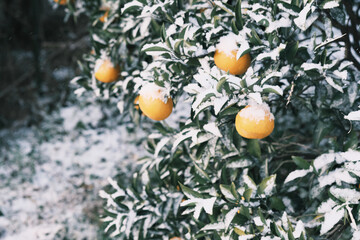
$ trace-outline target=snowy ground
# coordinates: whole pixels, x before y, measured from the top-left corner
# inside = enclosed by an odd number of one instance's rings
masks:
[[[107,177],[116,175],[120,170],[129,171],[133,162],[144,154],[142,146],[136,146],[133,141],[134,136],[129,136],[124,127],[114,125],[113,129],[96,127],[104,115],[99,106],[93,104],[81,110],[77,107],[70,107],[62,109],[58,118],[64,118],[63,124],[55,124],[57,120],[46,121],[41,125],[41,129],[22,129],[15,132],[4,131],[0,133],[0,144],[4,145],[0,151],[0,239],[12,240],[53,239],[101,239],[101,234],[98,215],[102,208],[102,202],[98,195],[98,191],[107,184]],[[2,140],[10,138],[5,147]],[[60,129],[52,129],[53,125]]]

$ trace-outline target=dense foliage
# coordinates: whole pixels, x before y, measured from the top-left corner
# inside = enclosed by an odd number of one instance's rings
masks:
[[[358,142],[360,126],[359,95],[359,30],[358,21],[359,1],[353,1],[352,7],[347,0],[311,0],[185,1],[181,0],[87,1],[68,2],[68,13],[74,15],[87,14],[91,21],[89,28],[94,53],[86,54],[80,64],[83,74],[72,81],[78,84],[77,94],[89,91],[117,106],[124,121],[129,122],[129,132],[142,128],[148,135],[146,147],[150,155],[141,159],[139,168],[127,185],[123,179],[110,180],[110,186],[99,194],[105,201],[107,232],[121,239],[168,239],[175,236],[188,239],[358,239],[360,235],[360,193],[359,189],[360,157]],[[250,101],[268,104],[275,117],[275,131],[268,137],[261,140],[244,139],[236,132],[234,124],[236,114]],[[165,88],[174,101],[174,111],[168,120],[157,122],[147,119],[133,104],[138,92],[149,81]],[[239,54],[251,53],[252,64],[245,74],[234,76],[218,69],[214,64],[213,56],[219,39],[229,35],[239,43]],[[121,75],[116,83],[105,84],[95,80],[94,71],[97,59],[106,57],[120,65]],[[100,19],[106,9],[110,10],[104,23]]]

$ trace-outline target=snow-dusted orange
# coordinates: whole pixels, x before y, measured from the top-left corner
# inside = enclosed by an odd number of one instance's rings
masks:
[[[109,59],[104,59],[106,60],[98,60],[95,67],[95,78],[100,81],[105,83],[109,83],[117,80],[120,72],[120,68],[118,65],[114,65]]]
[[[67,0],[55,0],[53,1],[61,5],[66,5],[67,4]]]
[[[166,119],[172,112],[173,106],[173,102],[171,97],[167,97],[165,92],[165,88],[160,87],[153,83],[147,84],[143,86],[140,92],[139,99],[139,105],[140,109],[143,113],[145,115],[151,119],[158,121]]]
[[[249,53],[247,53],[242,56],[238,59],[236,59],[237,50],[234,50],[229,54],[225,52],[220,50],[216,50],[214,57],[214,61],[216,66],[220,69],[230,73],[230,74],[235,75],[239,75],[245,73],[246,71],[249,67],[251,63],[251,58]]]
[[[173,237],[169,240],[182,240],[182,238],[178,237]]]
[[[107,21],[108,13],[109,15],[109,10],[106,10],[104,14],[105,15],[102,15],[99,19],[99,21],[103,22],[103,23]]]
[[[235,125],[237,132],[243,137],[250,139],[261,139],[266,137],[271,134],[274,128],[274,117],[269,108],[266,104],[253,104],[247,106],[240,111],[236,116]]]

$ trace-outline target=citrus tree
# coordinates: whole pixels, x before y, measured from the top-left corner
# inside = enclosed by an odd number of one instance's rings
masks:
[[[230,1],[139,0],[77,1],[65,1],[69,15],[86,14],[90,20],[89,29],[92,51],[85,55],[79,65],[83,73],[71,82],[78,84],[77,95],[89,91],[118,109],[119,120],[129,125],[129,131],[139,130],[147,135],[144,145],[149,154],[138,161],[139,168],[129,179],[109,178],[110,185],[99,193],[104,200],[106,232],[119,239],[360,239],[360,181],[359,122],[360,118],[359,73],[359,1],[323,0],[266,0]]]

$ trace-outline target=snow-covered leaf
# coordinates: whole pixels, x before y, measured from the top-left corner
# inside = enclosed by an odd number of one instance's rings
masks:
[[[321,226],[320,234],[322,235],[326,233],[332,229],[335,225],[337,223],[344,217],[344,209],[339,207],[335,207],[334,209],[324,215],[324,220]]]
[[[240,208],[238,207],[236,207],[232,209],[225,215],[225,229],[229,229],[228,228],[230,225],[233,219],[239,210]]]
[[[269,195],[273,189],[275,185],[276,174],[269,176],[262,180],[262,181],[259,185],[257,191],[258,194],[262,194]]]
[[[213,134],[218,137],[222,137],[222,135],[218,127],[217,127],[215,122],[211,122],[213,123],[209,123],[205,125],[204,124],[204,129],[209,132]]]
[[[353,121],[360,121],[360,110],[356,111],[354,111],[349,113],[349,114],[344,117],[346,119]]]
[[[219,223],[214,223],[205,225],[200,231],[213,230],[222,230],[226,228],[225,225],[225,223],[223,222],[217,222]]]
[[[328,83],[330,85],[337,90],[342,93],[343,93],[343,91],[342,87],[334,82],[333,78],[327,76],[325,79]]]

